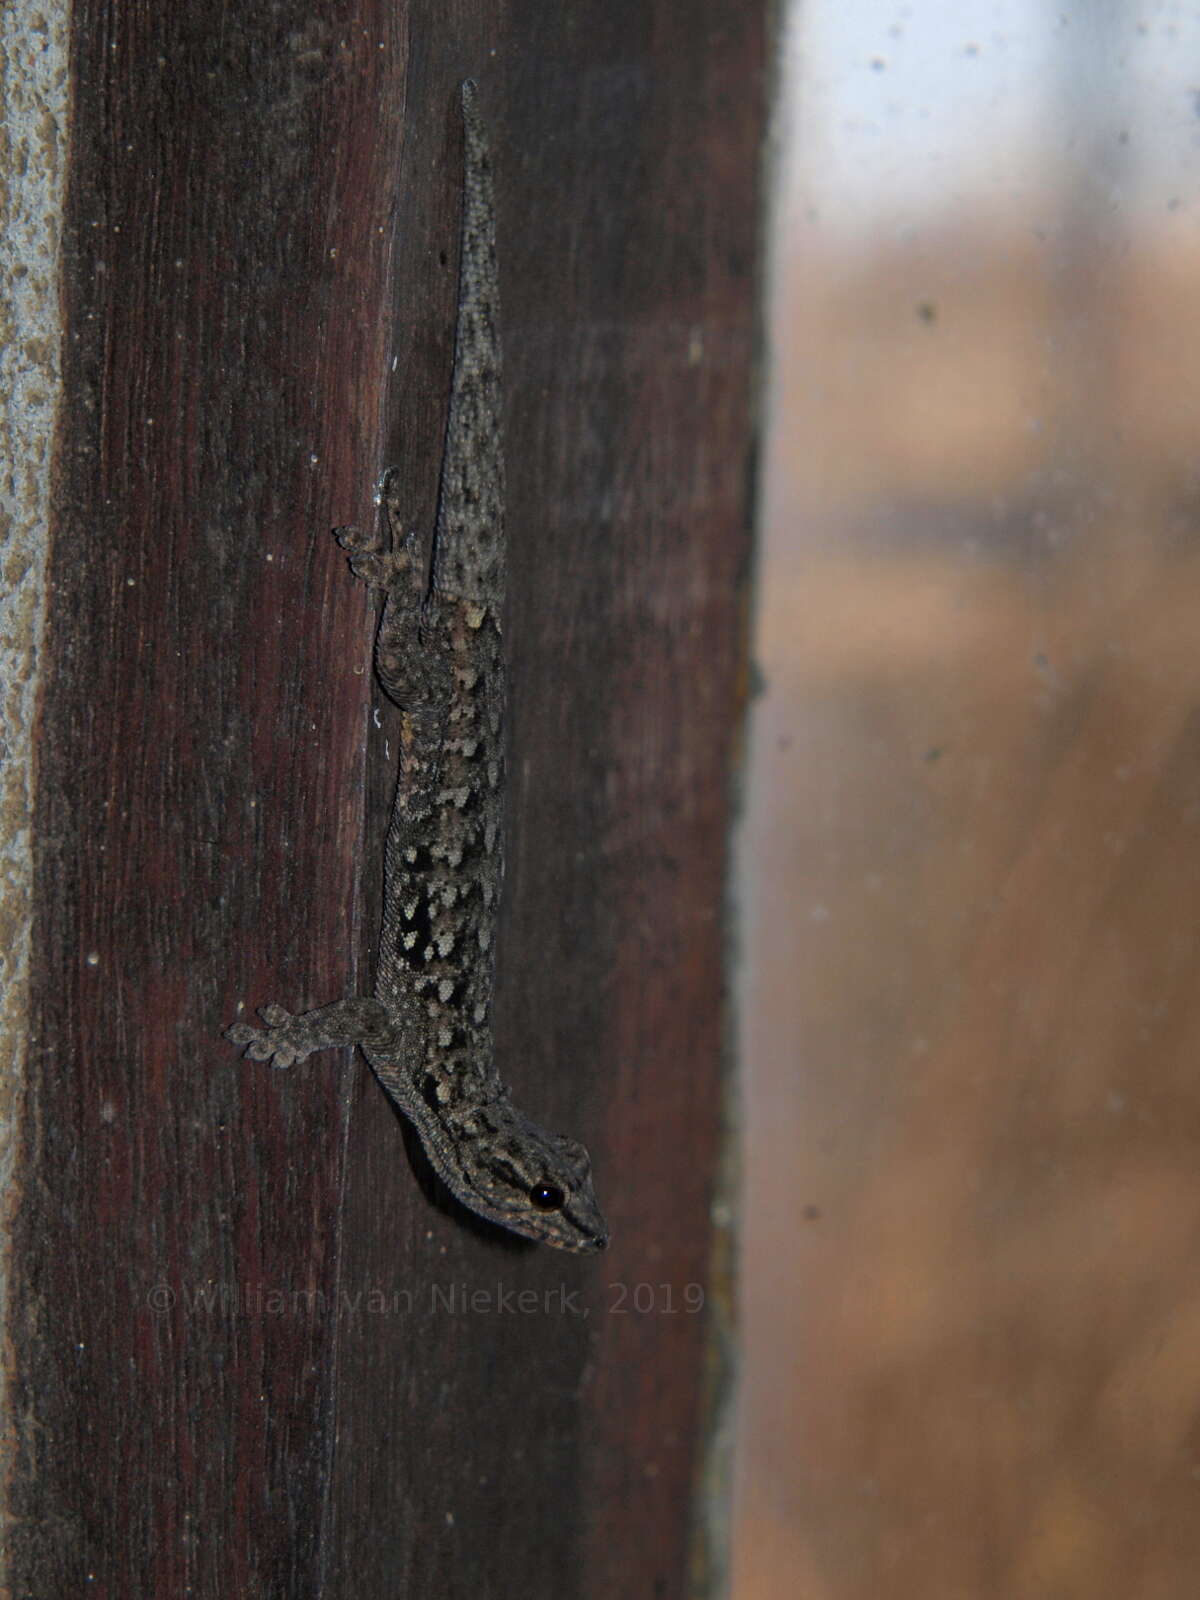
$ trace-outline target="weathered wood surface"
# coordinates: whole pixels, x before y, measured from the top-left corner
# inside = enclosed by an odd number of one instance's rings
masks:
[[[708,1545],[695,1528],[729,1288],[713,1221],[722,1133],[724,993],[722,903],[743,654],[741,608],[749,539],[764,16],[731,0],[459,9],[373,5],[80,4],[74,16],[74,129],[66,242],[66,366],[38,790],[35,976],[13,1345],[23,1449],[12,1483],[14,1592],[31,1595],[671,1596],[703,1591]],[[450,1214],[365,1066],[319,1058],[285,1075],[241,1062],[220,1036],[240,1001],[311,1005],[369,986],[394,738],[368,672],[371,607],[327,530],[372,516],[373,474],[388,462],[405,469],[415,522],[433,514],[452,347],[460,148],[455,85],[477,76],[496,151],[507,380],[512,688],[510,864],[497,1012],[503,1073],[532,1112],[590,1143],[615,1244],[595,1263],[521,1246]]]

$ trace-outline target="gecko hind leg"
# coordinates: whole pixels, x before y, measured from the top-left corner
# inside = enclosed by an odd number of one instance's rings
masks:
[[[265,1005],[258,1012],[268,1027],[260,1029],[245,1023],[234,1024],[226,1030],[226,1037],[232,1042],[245,1047],[245,1057],[258,1061],[269,1061],[277,1068],[286,1068],[323,1048],[367,1044],[386,1050],[390,1045],[393,1026],[386,1007],[379,1001],[367,998],[347,999],[297,1016],[276,1004]]]
[[[433,532],[405,528],[398,488],[400,473],[392,468],[383,477],[380,493],[382,529],[369,534],[354,526],[334,529],[335,537],[347,552],[352,573],[373,587],[385,590],[386,600],[375,643],[374,667],[382,687],[396,706],[426,722],[435,719],[448,699],[448,675],[438,643],[442,631],[437,597],[430,592]]]
[[[432,560],[432,532],[405,528],[398,486],[401,475],[399,469],[391,468],[382,477],[377,500],[381,512],[370,532],[352,524],[335,528],[332,533],[348,555],[352,573],[373,588],[385,590],[405,613],[419,611],[428,591]]]

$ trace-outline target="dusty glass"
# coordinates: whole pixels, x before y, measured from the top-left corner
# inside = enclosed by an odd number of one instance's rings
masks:
[[[741,861],[745,1091],[744,1351],[734,1589],[735,1600],[1180,1595],[1195,1593],[1200,1555],[1200,336],[1200,8],[966,0],[898,5],[810,0],[793,18],[771,321],[772,395],[757,650],[766,685],[756,705]]]

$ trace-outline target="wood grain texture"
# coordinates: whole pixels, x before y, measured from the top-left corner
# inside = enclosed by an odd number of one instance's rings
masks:
[[[25,1445],[12,1486],[18,1593],[181,1596],[689,1594],[696,1478],[705,1452],[702,1386],[727,1285],[710,1281],[723,1094],[723,888],[742,658],[741,589],[748,548],[764,17],[727,1],[528,10],[378,6],[114,6],[82,0],[75,13],[75,123],[67,236],[67,410],[62,423],[38,795],[35,990],[18,1258],[26,1265],[12,1327]],[[282,1075],[241,1062],[219,1035],[241,995],[316,1004],[369,985],[396,737],[369,678],[370,608],[327,530],[371,515],[372,476],[386,462],[407,474],[414,522],[433,515],[451,361],[460,149],[455,86],[476,75],[496,150],[507,384],[512,722],[509,875],[500,946],[497,1027],[501,1071],[531,1110],[591,1145],[615,1244],[601,1261],[566,1259],[474,1225],[440,1193],[367,1069],[315,1062]],[[679,1309],[692,1282],[709,1296],[701,1315]],[[633,1309],[640,1283],[657,1286],[650,1310]]]

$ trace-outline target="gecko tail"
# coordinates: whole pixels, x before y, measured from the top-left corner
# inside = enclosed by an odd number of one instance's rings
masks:
[[[445,595],[500,608],[503,599],[505,564],[503,508],[505,479],[501,424],[502,405],[500,316],[493,175],[488,136],[478,109],[476,82],[468,77],[461,85],[464,143],[463,202],[454,364],[435,535],[434,586]]]

